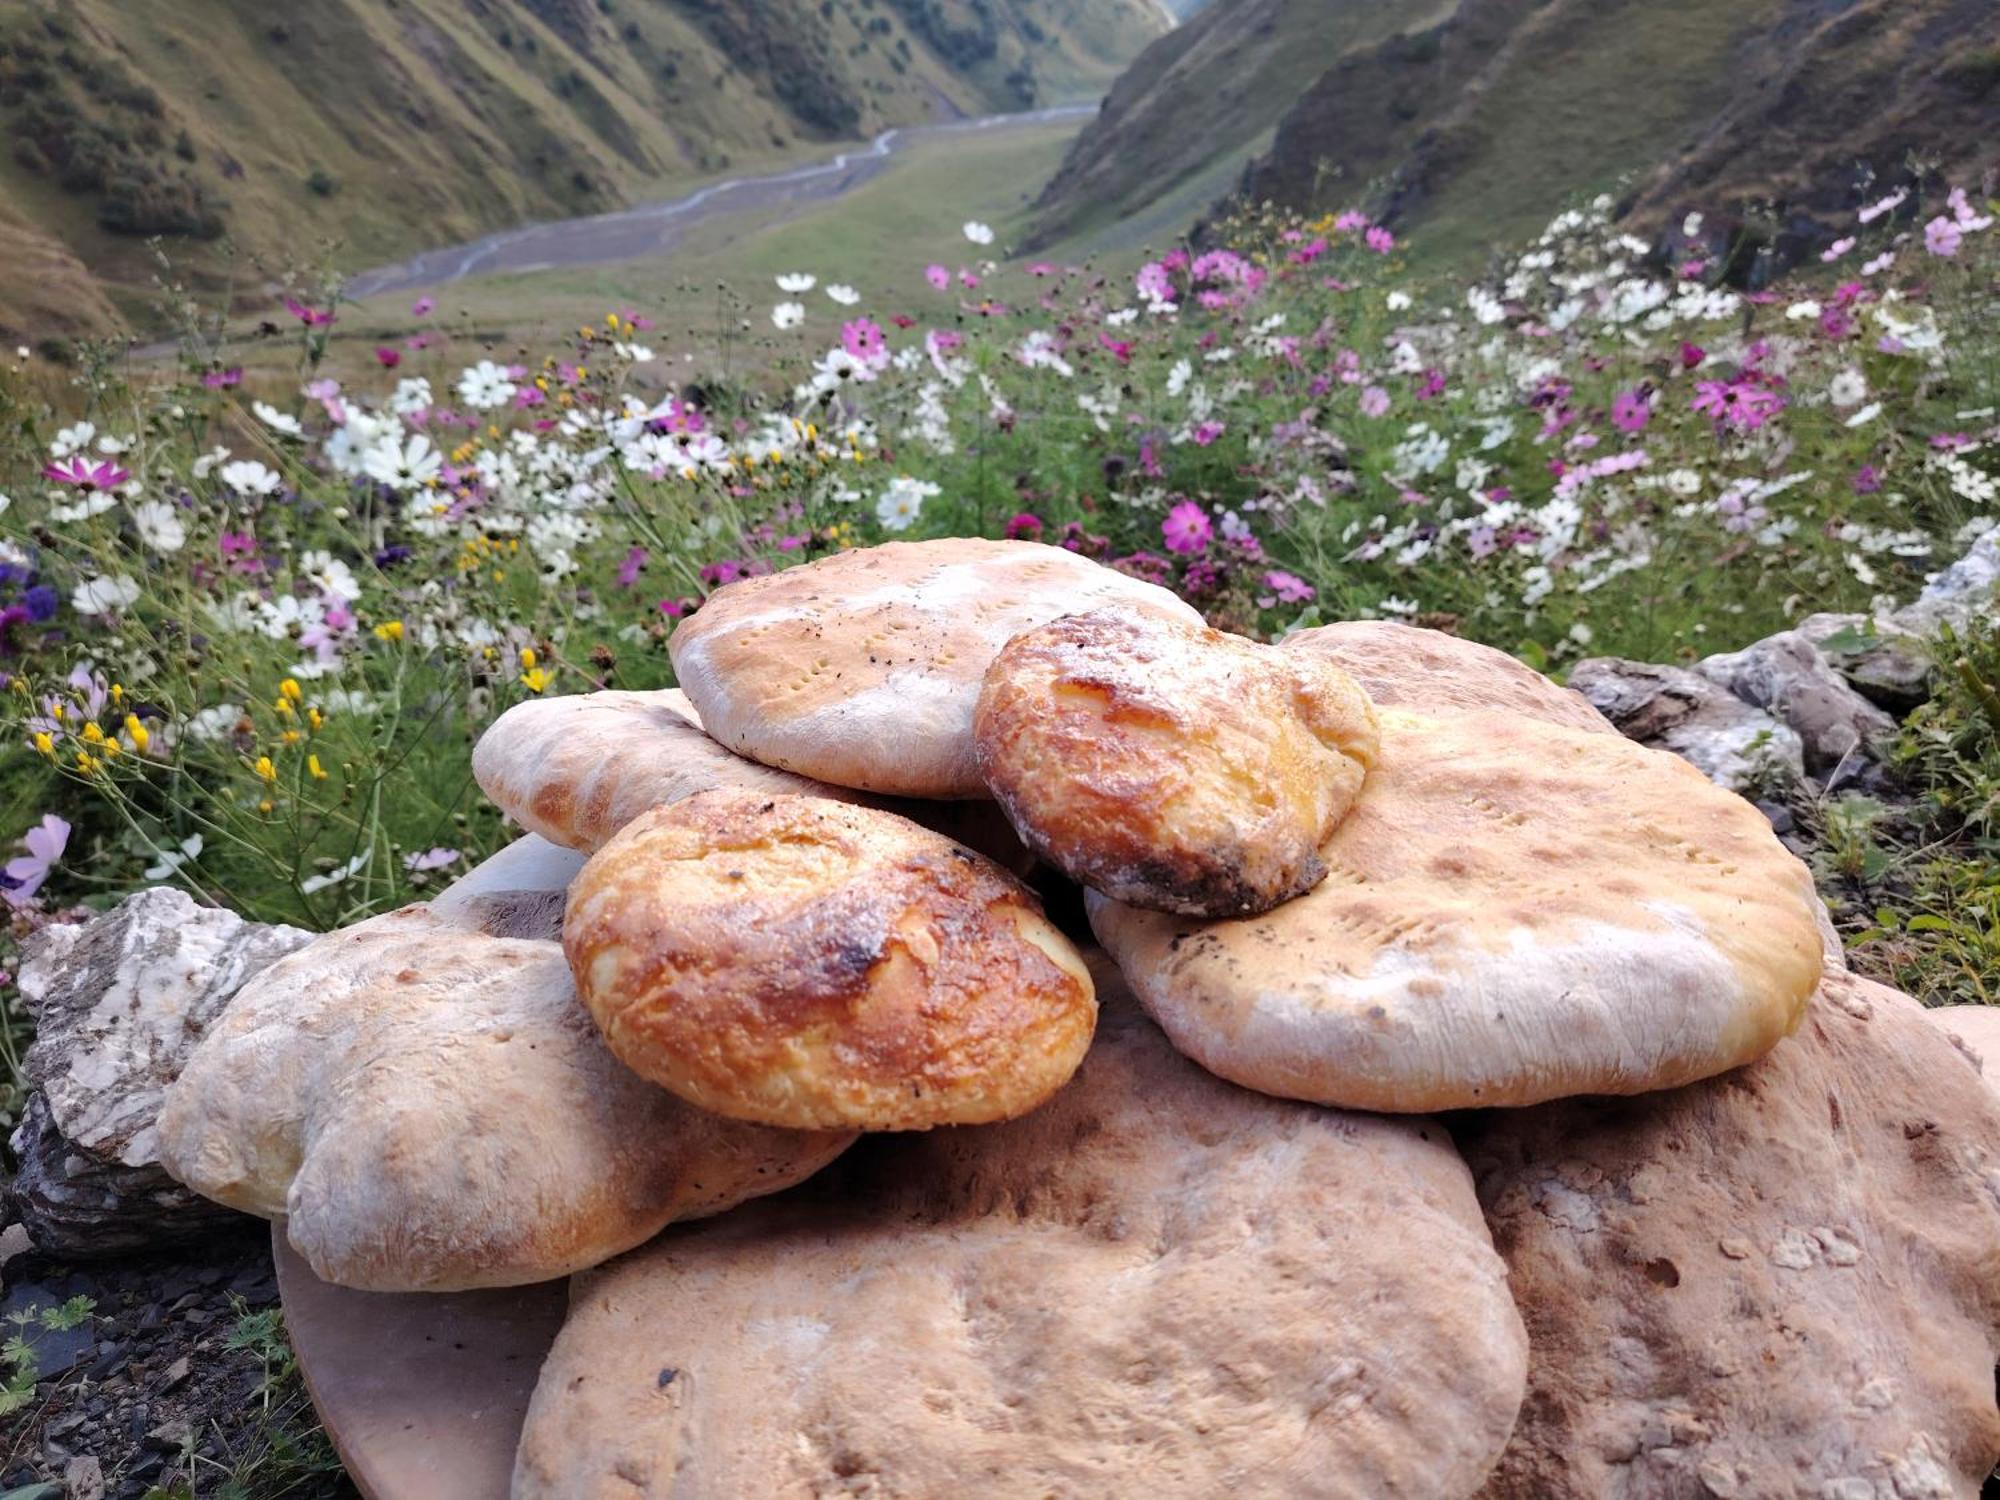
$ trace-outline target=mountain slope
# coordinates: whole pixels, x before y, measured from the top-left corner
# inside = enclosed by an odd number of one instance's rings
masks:
[[[1420,235],[1425,254],[1464,258],[1530,235],[1579,194],[1620,191],[1638,228],[1654,230],[1695,206],[1774,225],[1801,245],[1817,234],[1811,215],[1846,215],[1867,180],[1903,176],[1913,156],[1972,185],[2000,130],[2000,32],[1992,0],[1333,0],[1302,9],[1277,0],[1218,0],[1215,6],[1141,55],[1040,200],[1039,234],[1046,239],[1092,226],[1100,200],[1142,211],[1159,189],[1126,168],[1123,143],[1169,134],[1185,111],[1208,121],[1203,149],[1255,159],[1236,185],[1246,197],[1313,209],[1364,204]],[[1267,64],[1237,102],[1224,53],[1206,61],[1187,41],[1194,34],[1250,34]]]
[[[0,330],[18,333],[101,326],[111,305],[134,315],[156,269],[144,238],[160,234],[179,272],[208,288],[248,283],[327,253],[347,269],[523,220],[591,213],[737,167],[780,160],[815,142],[863,137],[889,125],[1090,98],[1168,21],[1153,0],[328,0],[276,8],[258,0],[0,0],[0,238],[38,243],[41,256],[89,267],[101,292],[34,308],[29,289],[0,282]]]

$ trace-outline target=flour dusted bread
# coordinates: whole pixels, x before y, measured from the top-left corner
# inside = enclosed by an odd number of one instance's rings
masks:
[[[1398,707],[1435,716],[1450,711],[1505,710],[1586,732],[1615,733],[1613,726],[1580,694],[1561,686],[1502,651],[1441,632],[1387,621],[1347,621],[1300,631],[1284,639],[1282,649],[1338,665],[1360,683],[1377,707]]]
[[[563,940],[580,993],[613,1052],[636,1071],[718,1115],[798,1128],[915,1129],[1007,1119],[1032,1109],[1068,1080],[1089,1044],[1096,1014],[1091,980],[1076,950],[1046,919],[1027,888],[983,857],[892,813],[809,797],[718,789],[651,810],[594,854],[570,890]]]
[[[550,940],[492,935],[415,905],[321,937],[246,983],[170,1089],[159,1122],[162,1163],[188,1187],[235,1208],[285,1222],[288,1239],[325,1281],[374,1291],[457,1290],[544,1281],[592,1265],[646,1240],[670,1221],[710,1214],[797,1182],[841,1152],[852,1135],[796,1133],[741,1124],[701,1113],[622,1067],[607,1050],[577,1002],[560,945]],[[506,908],[490,895],[466,909],[491,914]]]
[[[911,797],[982,798],[988,795],[975,763],[971,722],[982,679],[994,656],[1010,637],[1065,614],[1113,606],[1198,622],[1198,614],[1173,594],[1054,547],[1025,542],[952,539],[864,548],[724,587],[676,629],[669,646],[679,680],[712,736],[747,757],[839,785]]]
[[[488,797],[529,831],[569,848],[591,852],[647,808],[720,786],[735,786],[754,791],[804,793],[822,790],[810,781],[738,756],[709,737],[683,694],[677,688],[652,691],[614,691],[531,699],[511,707],[483,733],[473,752],[473,774]]]
[[[930,1500],[1382,1500],[1453,1500],[1475,1491],[1507,1441],[1522,1393],[1527,1342],[1460,1158],[1437,1123],[1330,1112],[1233,1088],[1177,1056],[1104,971],[1101,1033],[1073,1084],[1025,1119],[975,1130],[868,1138],[819,1182],[659,1240],[574,1284],[569,1318],[543,1368],[516,1459],[514,1500],[784,1500],[863,1495]]]
[[[1290,654],[1198,624],[1116,609],[1067,616],[1010,640],[987,673],[974,725],[980,770],[1026,844],[1075,879],[1115,899],[1158,910],[1213,917],[1263,911],[1310,888],[1326,874],[1317,849],[1352,804],[1379,743],[1375,714],[1366,696],[1342,669],[1308,654]]]
[[[1758,1058],[1798,1023],[1821,972],[1822,954],[1810,877],[1756,809],[1670,754],[1509,712],[1451,712],[1432,718],[1384,708],[1380,754],[1352,810],[1321,851],[1331,873],[1314,891],[1258,917],[1202,923],[1089,896],[1091,923],[1177,1046],[1223,1076],[1269,1093],[1391,1112],[1524,1104],[1579,1093],[1625,1094],[1680,1085]]]

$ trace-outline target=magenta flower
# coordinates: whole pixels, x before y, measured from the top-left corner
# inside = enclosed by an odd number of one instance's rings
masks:
[[[30,902],[64,852],[73,825],[53,813],[44,814],[39,824],[27,831],[22,842],[28,853],[10,860],[1,872],[9,883],[9,887],[0,893],[9,904],[18,907]]]
[[[1213,526],[1205,511],[1193,501],[1182,501],[1169,511],[1161,526],[1164,543],[1169,551],[1183,555],[1195,555],[1205,550],[1213,535]]]
[[[1044,529],[1044,523],[1039,516],[1028,512],[1020,512],[1009,519],[1004,528],[1004,536],[1008,539],[1038,540]]]
[[[1190,434],[1191,440],[1199,447],[1209,447],[1222,436],[1226,429],[1222,422],[1211,419],[1202,422],[1195,427]]]
[[[394,369],[400,364],[402,356],[400,352],[393,347],[385,346],[379,346],[373,351],[379,364],[385,369]]]
[[[224,369],[210,370],[202,376],[202,384],[209,389],[225,389],[234,387],[241,383],[243,368],[238,366]]]
[[[1392,232],[1383,226],[1377,225],[1368,229],[1364,237],[1364,241],[1368,248],[1376,253],[1386,255],[1394,249],[1396,242]]]
[[[846,352],[855,359],[865,364],[875,365],[886,361],[888,353],[884,332],[873,320],[865,317],[844,323],[842,330],[842,344]]]
[[[635,545],[630,548],[618,567],[617,574],[617,581],[620,587],[628,588],[634,587],[648,560],[648,551],[643,547]]]
[[[1334,227],[1337,232],[1347,233],[1368,228],[1371,222],[1366,214],[1358,210],[1350,209],[1341,213],[1335,220]]]
[[[1623,432],[1637,433],[1645,429],[1650,419],[1650,396],[1644,388],[1620,393],[1612,404],[1612,423]]]
[[[108,461],[93,461],[78,453],[60,462],[45,465],[42,472],[47,479],[88,491],[107,491],[124,484],[131,476],[128,471]]]
[[[1683,341],[1680,350],[1680,362],[1683,370],[1692,370],[1702,364],[1706,358],[1706,352],[1699,346]]]
[[[1264,575],[1264,583],[1278,601],[1289,603],[1300,603],[1311,599],[1315,592],[1312,586],[1292,573],[1281,570],[1271,570]]]
[[[1098,342],[1105,349],[1121,364],[1130,362],[1134,345],[1128,341],[1117,340],[1107,333],[1099,331]]]
[[[412,305],[410,309],[410,316],[422,318],[433,311],[436,305],[433,297],[425,295],[418,298]]]
[[[335,320],[335,314],[331,309],[323,310],[315,309],[293,297],[284,297],[282,302],[289,312],[305,327],[312,328],[328,326]]]
[[[951,273],[947,267],[938,263],[932,263],[925,268],[925,278],[933,288],[939,291],[946,291],[951,283]]]
[[[1856,494],[1864,495],[1877,493],[1882,488],[1882,480],[1880,472],[1874,464],[1865,464],[1854,474],[1852,481],[1852,488]]]

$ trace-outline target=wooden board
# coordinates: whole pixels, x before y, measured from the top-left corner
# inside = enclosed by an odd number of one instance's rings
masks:
[[[543,1359],[561,1326],[567,1305],[566,1279],[522,1288],[452,1294],[383,1294],[340,1289],[319,1279],[285,1241],[281,1226],[273,1226],[273,1251],[286,1322],[310,1394],[339,1455],[366,1500],[505,1500],[522,1423]]]

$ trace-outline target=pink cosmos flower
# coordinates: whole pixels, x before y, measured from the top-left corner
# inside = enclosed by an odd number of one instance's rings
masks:
[[[323,310],[315,309],[295,298],[289,296],[282,299],[284,307],[306,328],[314,328],[328,326],[335,320],[335,313],[332,309]]]
[[[384,369],[395,369],[401,362],[402,356],[400,352],[393,347],[385,346],[378,346],[374,352],[375,357]]]
[[[47,479],[88,491],[104,491],[113,489],[129,480],[130,472],[109,461],[93,461],[80,453],[59,462],[45,465],[42,472]]]
[[[1852,235],[1836,239],[1822,254],[1821,258],[1824,263],[1831,263],[1838,260],[1854,248],[1856,240]]]
[[[1149,262],[1141,267],[1135,277],[1135,287],[1140,294],[1153,304],[1169,308],[1175,300],[1176,290],[1171,274],[1163,262]]]
[[[457,862],[463,857],[460,850],[450,848],[435,847],[425,851],[407,855],[404,861],[406,870],[413,873],[432,871],[444,868]]]
[[[1424,372],[1424,377],[1415,394],[1418,400],[1431,400],[1443,394],[1446,388],[1446,379],[1443,371],[1439,369],[1429,369]]]
[[[933,288],[939,291],[947,291],[951,282],[951,273],[947,267],[938,263],[932,263],[926,267],[924,274],[926,279]]]
[[[243,372],[241,366],[207,371],[202,377],[202,384],[209,389],[225,389],[237,386],[241,381]]]
[[[1685,341],[1680,346],[1680,364],[1685,371],[1695,369],[1705,361],[1706,353],[1701,347]]]
[[[1784,399],[1774,392],[1753,382],[1739,379],[1729,382],[1710,380],[1698,382],[1692,405],[1694,410],[1710,415],[1719,425],[1747,431],[1759,428],[1784,407]]]
[[[0,894],[11,905],[18,907],[28,904],[46,880],[52,868],[64,853],[73,826],[57,814],[44,814],[38,825],[28,830],[22,841],[28,853],[10,860],[1,872],[11,884]]]
[[[1350,209],[1341,213],[1334,222],[1336,232],[1349,233],[1369,227],[1371,221],[1366,214],[1358,210]]]
[[[1213,536],[1213,525],[1202,507],[1191,501],[1182,501],[1171,509],[1163,520],[1161,527],[1164,543],[1169,551],[1183,555],[1195,555],[1205,550]]]
[[[1004,528],[1004,537],[1011,540],[1019,539],[1032,540],[1039,539],[1044,529],[1044,523],[1039,516],[1028,512],[1019,512],[1009,519]]]
[[[1225,423],[1210,419],[1199,424],[1190,432],[1191,439],[1196,445],[1204,448],[1211,445],[1221,437],[1225,431]]]
[[[1633,433],[1643,431],[1650,421],[1650,395],[1643,387],[1631,391],[1620,393],[1612,404],[1612,423],[1623,432]]]
[[[434,310],[436,305],[434,298],[428,295],[419,297],[412,305],[410,309],[411,316],[420,318],[426,316]]]
[[[701,600],[691,596],[662,599],[658,601],[657,608],[667,618],[677,620],[691,614],[699,607]]]
[[[1376,385],[1370,385],[1364,389],[1360,398],[1360,409],[1363,415],[1372,418],[1381,418],[1391,409],[1391,398],[1385,389]]]
[[[1099,332],[1098,341],[1120,364],[1129,363],[1132,356],[1133,346],[1132,342],[1117,340],[1107,333]]]
[[[1314,588],[1296,575],[1282,570],[1273,570],[1266,573],[1263,580],[1266,586],[1277,600],[1287,603],[1298,603],[1311,599],[1315,593]]]
[[[1368,248],[1376,253],[1386,255],[1394,249],[1396,242],[1393,233],[1383,226],[1376,225],[1368,229],[1364,237],[1364,241]]]
[[[1882,486],[1882,478],[1879,470],[1874,464],[1865,464],[1854,474],[1852,481],[1852,488],[1856,494],[1864,495],[1878,492]]]
[[[863,364],[878,365],[887,362],[888,352],[884,332],[873,320],[865,317],[846,322],[842,329],[842,346],[848,354]]]
[[[1857,216],[1859,222],[1865,225],[1871,223],[1877,218],[1898,208],[1908,198],[1908,189],[1904,188],[1860,210]]]
[[[1926,248],[1932,255],[1942,258],[1954,258],[1963,244],[1964,232],[1958,222],[1940,215],[1925,225]]]
[[[643,547],[635,545],[630,548],[618,567],[616,576],[619,587],[630,588],[636,585],[640,574],[648,560],[648,551]]]

